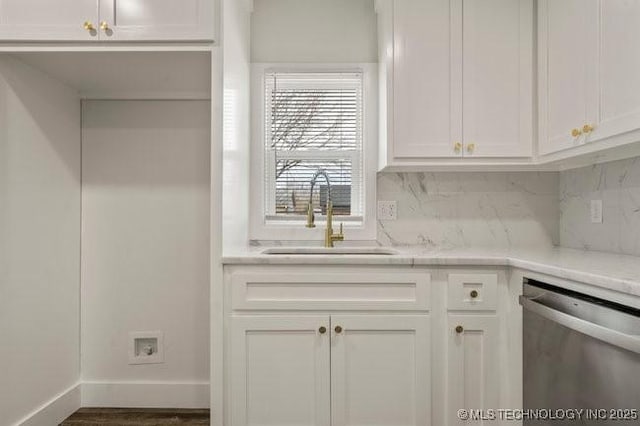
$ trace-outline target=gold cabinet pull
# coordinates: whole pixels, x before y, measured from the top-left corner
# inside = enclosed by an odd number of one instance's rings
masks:
[[[338,334],[342,333],[343,329],[341,326],[336,326],[335,328],[335,332]]]
[[[88,31],[91,32],[95,30],[95,28],[92,22],[90,21],[85,21],[83,25],[83,28]]]
[[[582,129],[582,131],[584,134],[588,134],[592,132],[594,130],[594,126],[593,126],[589,124],[585,124]]]
[[[472,290],[470,293],[470,297],[475,299],[476,298],[477,298],[479,294],[478,293],[476,290]]]
[[[322,325],[319,329],[319,333],[321,334],[325,334],[327,330],[327,328],[323,326]]]
[[[474,143],[472,143],[467,145],[467,152],[469,153],[473,153],[475,151],[475,147],[476,147]]]
[[[460,142],[455,142],[454,145],[454,151],[457,153],[461,152],[462,148],[462,143]]]
[[[100,24],[100,28],[101,30],[106,32],[106,31],[110,30],[109,24],[105,21],[102,21]]]
[[[464,330],[463,326],[459,325],[455,328],[456,333],[458,334],[462,334],[464,331]]]
[[[582,133],[583,133],[581,129],[576,128],[572,130],[571,135],[575,138],[576,138],[582,135]]]

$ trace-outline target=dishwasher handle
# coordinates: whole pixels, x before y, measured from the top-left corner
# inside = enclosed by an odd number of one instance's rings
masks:
[[[554,322],[591,337],[618,347],[640,354],[640,336],[626,334],[582,319],[551,308],[534,300],[533,298],[521,295],[519,301],[523,308]]]

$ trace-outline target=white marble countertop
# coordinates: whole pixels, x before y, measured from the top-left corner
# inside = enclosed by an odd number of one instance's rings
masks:
[[[384,265],[435,266],[508,266],[540,273],[633,295],[640,296],[640,257],[562,248],[520,249],[501,250],[497,249],[468,248],[440,250],[415,247],[393,247],[399,254],[391,255],[267,255],[261,253],[269,247],[250,247],[227,253],[223,258],[223,264],[266,265],[270,264],[285,265]]]

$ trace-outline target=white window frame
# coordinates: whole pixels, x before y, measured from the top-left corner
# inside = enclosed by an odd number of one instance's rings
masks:
[[[252,111],[251,126],[250,227],[249,234],[251,240],[275,240],[308,241],[324,239],[325,217],[316,216],[316,228],[310,229],[305,227],[304,221],[294,220],[283,217],[282,221],[271,220],[267,221],[266,202],[268,183],[264,181],[266,163],[265,136],[265,73],[275,71],[284,72],[361,72],[363,81],[362,146],[362,177],[356,176],[355,168],[352,177],[353,191],[358,190],[357,185],[362,184],[362,220],[355,221],[351,218],[344,218],[345,237],[347,241],[376,240],[376,221],[375,212],[376,190],[376,173],[378,150],[378,86],[377,81],[378,63],[342,63],[338,64],[296,63],[253,63],[251,73],[251,107]],[[340,216],[335,216],[334,224],[343,222]],[[329,151],[326,155],[331,156]]]

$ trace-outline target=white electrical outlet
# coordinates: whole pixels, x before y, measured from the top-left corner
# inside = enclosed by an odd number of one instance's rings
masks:
[[[378,220],[397,220],[397,201],[378,201],[377,208],[377,216]]]
[[[594,224],[602,224],[603,222],[603,204],[602,200],[592,200],[591,203],[591,222]]]
[[[160,331],[153,331],[151,332],[133,332],[129,333],[129,364],[133,365],[140,364],[155,364],[164,363],[164,356],[163,333]]]

